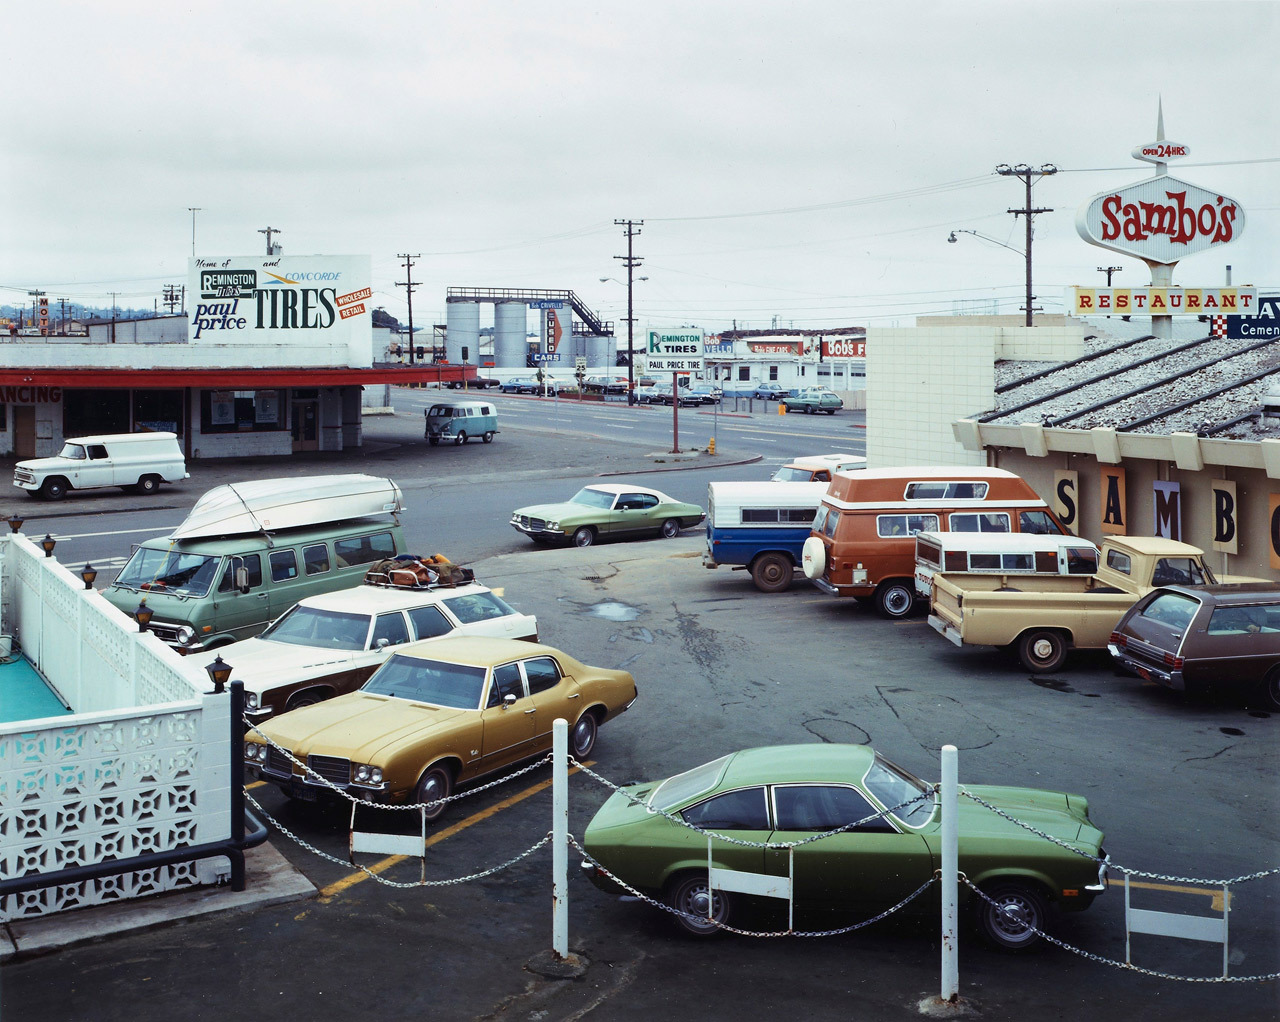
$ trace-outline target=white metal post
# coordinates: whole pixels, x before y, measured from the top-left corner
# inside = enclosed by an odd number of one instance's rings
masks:
[[[957,750],[954,745],[944,745],[941,751],[941,860],[942,947],[940,999],[945,1002],[954,1002],[958,996],[958,819],[958,773]]]
[[[568,723],[564,718],[557,718],[553,723],[553,812],[552,845],[553,871],[553,950],[558,959],[568,958],[568,893],[567,876],[568,854]]]

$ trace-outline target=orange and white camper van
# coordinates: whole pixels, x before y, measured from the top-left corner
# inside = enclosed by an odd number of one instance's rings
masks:
[[[980,467],[910,467],[835,473],[819,508],[810,535],[803,548],[802,563],[806,576],[827,594],[871,602],[884,617],[903,618],[911,612],[914,602],[915,534],[925,531],[1067,533],[1042,499],[1022,478],[1006,470]]]

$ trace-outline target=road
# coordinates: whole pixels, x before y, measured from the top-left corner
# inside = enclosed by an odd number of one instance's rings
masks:
[[[590,433],[589,415],[604,415],[603,428],[642,423],[643,410],[574,409],[573,420],[550,424],[536,402],[509,400],[501,410],[508,429],[493,444],[446,449],[395,441],[411,418],[371,428],[383,445],[359,467],[394,475],[412,497],[405,525],[412,542],[465,555],[519,609],[538,614],[542,637],[589,663],[624,667],[636,676],[641,696],[631,711],[603,728],[592,769],[616,782],[662,777],[741,747],[813,741],[868,743],[927,779],[937,778],[940,745],[959,746],[961,783],[1008,783],[1084,793],[1114,862],[1151,873],[1132,891],[1135,906],[1210,915],[1216,891],[1200,880],[1240,876],[1274,865],[1280,831],[1275,718],[1230,702],[1193,701],[1112,671],[1104,656],[1080,655],[1057,675],[1032,678],[995,651],[953,648],[917,618],[893,623],[801,584],[777,596],[757,593],[745,574],[701,568],[699,536],[568,549],[535,549],[504,524],[509,507],[569,493],[612,459],[618,442]],[[570,885],[570,941],[592,964],[579,982],[544,981],[524,968],[550,945],[550,854],[544,851],[491,876],[456,886],[416,888],[417,860],[386,862],[381,884],[346,863],[347,816],[341,811],[291,803],[269,786],[252,792],[293,837],[277,834],[272,843],[322,889],[318,900],[124,936],[6,967],[2,1005],[22,1019],[182,1019],[254,1014],[325,1019],[422,1016],[447,1019],[815,1018],[917,1019],[916,1002],[938,989],[937,923],[897,917],[839,938],[690,942],[648,906],[609,898],[574,875]],[[1114,969],[1058,949],[1016,958],[987,951],[966,932],[961,945],[961,991],[990,1019],[1093,1017],[1100,1020],[1275,1018],[1276,985],[1177,983]],[[500,865],[537,841],[549,828],[550,798],[537,771],[461,802],[433,829],[426,865],[428,879],[451,879]],[[1276,971],[1280,884],[1274,877],[1236,886],[1231,891],[1231,973],[1238,976]],[[65,561],[119,555],[122,542],[181,518],[173,492],[169,509],[65,517],[57,554]],[[1111,961],[1125,959],[1124,892],[1113,889],[1084,914],[1058,919],[1060,938]],[[1222,972],[1222,951],[1213,945],[1135,935],[1132,960],[1148,969],[1206,977]],[[711,478],[762,478],[770,466],[760,464],[645,475],[676,496],[696,498]],[[571,831],[579,835],[608,789],[579,775],[571,793]],[[829,448],[806,435],[788,455]],[[778,427],[759,416],[747,428]],[[649,463],[632,448],[632,468]]]

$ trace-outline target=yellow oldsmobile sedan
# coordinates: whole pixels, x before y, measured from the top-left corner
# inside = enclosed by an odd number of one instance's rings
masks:
[[[356,691],[282,714],[246,734],[244,752],[248,772],[278,785],[288,797],[308,801],[334,793],[315,774],[357,798],[380,803],[429,803],[450,795],[456,786],[550,750],[553,720],[562,717],[570,723],[570,752],[580,761],[592,752],[599,726],[629,708],[638,692],[629,672],[588,666],[551,647],[522,640],[472,637],[420,641],[402,646]],[[426,810],[428,821],[443,814],[445,802]],[[314,773],[293,764],[281,750],[287,750]]]

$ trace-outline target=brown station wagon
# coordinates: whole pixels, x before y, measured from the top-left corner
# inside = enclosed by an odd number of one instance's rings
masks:
[[[1107,647],[1118,664],[1142,677],[1177,690],[1194,691],[1213,689],[1238,692],[1262,703],[1270,710],[1280,711],[1280,586],[1274,583],[1258,582],[1199,586],[1169,586],[1154,590],[1142,598],[1120,619]]]

